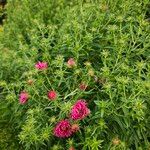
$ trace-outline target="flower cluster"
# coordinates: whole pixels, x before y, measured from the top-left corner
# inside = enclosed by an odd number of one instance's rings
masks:
[[[61,120],[56,126],[54,129],[54,135],[58,137],[67,137],[71,136],[71,135],[79,130],[79,126],[80,125],[76,124],[71,125],[69,121],[70,120]],[[71,110],[70,118],[73,120],[81,120],[83,119],[90,114],[90,110],[88,109],[87,104],[85,101],[86,100],[78,100],[74,105]]]
[[[76,122],[75,124],[74,121],[78,121],[83,119],[89,115],[90,114],[90,110],[88,109],[86,101],[82,99],[78,100],[77,101],[72,107],[70,111],[69,119],[64,119],[58,122],[55,127],[53,131],[53,134],[57,137],[62,138],[66,138],[71,136],[71,135],[79,130],[79,126]],[[29,94],[27,92],[23,91],[24,92],[21,92],[19,96],[19,100],[20,104],[24,104],[28,101],[29,97]],[[54,90],[49,90],[47,94],[48,99],[54,101],[52,100],[56,100],[58,96],[57,92]],[[47,62],[41,62],[39,61],[35,66],[36,69],[40,70],[44,70],[48,68],[48,66]],[[73,58],[70,58],[67,63],[67,66],[70,68],[72,68],[76,66],[76,63]],[[83,83],[82,82],[79,86],[79,89],[84,91],[87,87],[87,85]],[[28,84],[31,85],[33,81],[28,81]]]

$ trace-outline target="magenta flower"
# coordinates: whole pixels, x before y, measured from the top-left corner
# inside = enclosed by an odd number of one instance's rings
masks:
[[[35,68],[39,70],[44,70],[48,68],[48,66],[47,62],[40,62],[39,60],[39,62],[35,64]]]
[[[66,138],[71,136],[72,134],[72,130],[70,122],[66,119],[64,120],[62,120],[59,122],[58,123],[54,129],[54,135],[57,137],[62,138]]]
[[[51,100],[55,100],[57,97],[57,93],[54,91],[49,91],[48,94],[48,98]]]
[[[79,100],[78,100],[72,108],[71,111],[71,118],[74,120],[82,120],[83,119],[90,114],[90,110],[88,109],[87,104],[85,101],[86,100],[81,100],[83,99]]]
[[[23,91],[24,92],[21,92],[19,96],[19,100],[20,104],[25,104],[29,98],[29,96],[27,92]]]
[[[72,58],[70,58],[67,62],[67,66],[70,68],[74,67],[75,65],[76,67],[76,63],[74,59]]]

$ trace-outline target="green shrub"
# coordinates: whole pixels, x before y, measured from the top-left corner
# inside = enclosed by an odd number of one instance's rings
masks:
[[[149,61],[150,55],[149,51],[150,45],[150,25],[146,18],[146,12],[149,1],[125,0],[127,1],[111,0],[92,1],[88,0],[82,1],[74,0],[70,1],[66,0],[31,0],[10,0],[6,6],[7,12],[7,17],[3,29],[0,34],[0,55],[1,83],[6,83],[1,85],[1,99],[2,106],[6,108],[3,113],[3,118],[7,118],[16,132],[12,133],[17,135],[24,149],[50,149],[65,150],[72,146],[76,149],[89,150],[107,149],[116,150],[122,150],[133,149],[142,150],[150,148],[150,139],[150,119],[149,115],[150,111],[150,94],[149,90],[150,86],[150,70]],[[70,117],[70,111],[78,99],[85,99],[90,110],[90,115],[79,121],[70,120],[72,124],[78,124],[81,129],[68,138],[58,138],[54,135],[53,131],[56,125],[59,121]],[[19,95],[22,91],[26,91],[30,95],[28,100],[23,106],[19,102]],[[39,72],[34,65],[39,61],[43,61],[48,63],[48,68]],[[49,100],[47,94],[49,90],[54,90],[57,94],[57,100]],[[76,65],[68,69],[67,62],[70,58],[74,59]],[[84,90],[80,90],[81,83],[88,87]]]

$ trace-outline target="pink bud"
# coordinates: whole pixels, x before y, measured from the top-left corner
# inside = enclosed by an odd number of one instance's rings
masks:
[[[27,92],[23,91],[22,91],[19,96],[19,100],[20,104],[25,104],[29,98],[29,96]]]
[[[57,97],[57,93],[54,91],[49,91],[48,94],[48,98],[51,100],[55,100]]]
[[[71,68],[76,66],[76,63],[74,59],[72,58],[71,58],[67,61],[67,65],[70,69]]]
[[[39,70],[43,70],[48,68],[48,66],[47,62],[40,62],[39,60],[39,62],[35,64],[35,68]]]

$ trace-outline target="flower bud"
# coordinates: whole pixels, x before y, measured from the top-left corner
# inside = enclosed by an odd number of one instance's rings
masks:
[[[112,141],[113,145],[119,145],[120,141],[118,138],[114,138]]]
[[[57,97],[57,93],[54,91],[49,91],[48,94],[48,98],[51,100],[55,100]]]
[[[67,62],[67,64],[68,68],[72,68],[76,66],[76,63],[74,59],[72,58],[70,58]]]
[[[31,79],[27,81],[28,86],[29,85],[32,85],[33,83],[33,79],[32,81]]]
[[[80,129],[78,124],[73,124],[71,128],[72,128],[72,131],[73,133],[79,131],[79,129]]]

